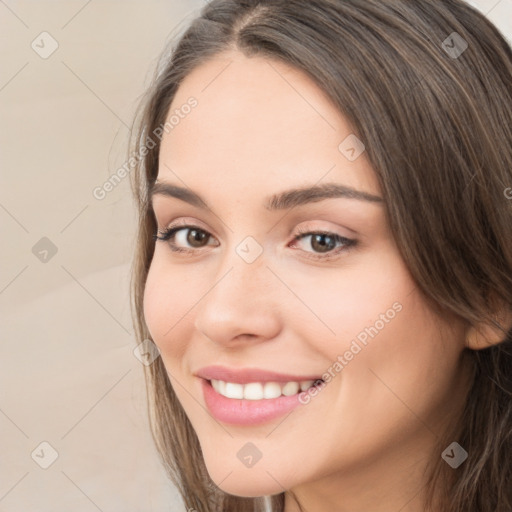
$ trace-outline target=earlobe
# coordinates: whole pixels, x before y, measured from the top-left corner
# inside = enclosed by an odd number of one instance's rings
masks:
[[[474,325],[469,325],[466,331],[466,347],[473,350],[480,350],[488,348],[498,344],[504,340],[508,332],[512,327],[512,311],[508,311],[492,315],[492,320],[485,322],[481,322]]]

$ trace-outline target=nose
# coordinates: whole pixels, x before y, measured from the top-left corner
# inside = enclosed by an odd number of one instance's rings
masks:
[[[214,342],[228,346],[232,346],[249,340],[260,341],[271,339],[277,336],[281,328],[280,311],[276,294],[279,282],[266,265],[263,255],[251,264],[244,261],[233,251],[234,255],[226,260],[219,271],[212,279],[209,289],[195,309],[194,327]]]

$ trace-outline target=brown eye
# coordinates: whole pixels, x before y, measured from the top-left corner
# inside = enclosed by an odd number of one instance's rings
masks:
[[[210,238],[212,238],[211,234],[204,230],[196,226],[175,226],[159,232],[160,236],[156,235],[155,234],[154,239],[168,242],[170,249],[176,252],[192,252],[207,245]]]
[[[202,243],[209,238],[210,235],[204,231],[197,229],[193,229],[187,228],[188,233],[186,237],[186,240],[189,245],[193,247],[202,247]]]
[[[336,239],[328,234],[313,234],[311,240],[311,247],[317,252],[323,253],[324,252],[328,252],[332,250],[336,247]]]
[[[307,254],[307,258],[320,259],[333,258],[348,250],[357,244],[356,240],[347,238],[335,233],[319,231],[305,232],[299,229],[299,233],[294,239],[292,246],[298,246],[302,245],[302,251]]]

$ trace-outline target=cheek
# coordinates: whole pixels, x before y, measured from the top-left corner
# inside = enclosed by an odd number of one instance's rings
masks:
[[[378,258],[368,257],[353,267],[308,278],[296,282],[296,289],[314,314],[304,311],[295,329],[305,331],[307,324],[316,326],[318,334],[309,338],[316,348],[330,363],[326,369],[331,375],[342,376],[332,379],[341,385],[341,399],[348,407],[358,397],[369,407],[377,411],[393,402],[399,407],[403,405],[394,393],[407,403],[418,404],[422,399],[434,401],[440,397],[454,376],[460,351],[460,332],[451,332],[449,324],[435,317],[420,294],[409,272],[394,250],[378,250]]]
[[[191,315],[187,314],[193,306],[197,299],[193,284],[186,277],[185,272],[178,269],[168,269],[163,260],[155,255],[149,270],[144,292],[143,310],[146,323],[153,340],[161,351],[164,363],[168,357],[184,352],[183,340],[187,338],[182,335],[185,330],[191,328]]]
[[[362,347],[378,333],[379,338],[393,324],[397,327],[401,322],[403,305],[414,286],[412,279],[393,248],[384,245],[374,251],[368,252],[337,269],[327,269],[321,272],[294,274],[290,271],[287,282],[290,286],[303,301],[307,308],[295,301],[295,317],[299,323],[296,329],[304,329],[308,324],[316,329],[318,334],[309,338],[316,343],[318,351],[324,353],[331,361],[335,361],[338,355],[349,349],[353,340],[357,340]]]
[[[443,422],[450,410],[450,402],[455,399],[459,374],[460,334],[428,309],[421,295],[404,279],[402,288],[395,288],[391,296],[381,295],[384,300],[370,308],[361,305],[372,317],[354,316],[352,321],[347,315],[348,325],[344,328],[347,335],[342,337],[344,346],[331,356],[332,361],[341,354],[343,360],[335,379],[340,394],[335,398],[335,415],[339,414],[339,422],[346,425],[348,437],[363,439],[367,442],[394,438],[398,442],[410,432],[421,431],[428,437]],[[355,446],[362,452],[365,448],[356,442]],[[394,303],[399,307],[386,311]]]

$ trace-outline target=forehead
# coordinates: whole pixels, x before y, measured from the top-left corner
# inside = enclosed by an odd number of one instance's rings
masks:
[[[195,184],[208,182],[219,186],[250,187],[256,194],[262,183],[282,187],[293,184],[314,184],[325,177],[376,194],[380,193],[377,181],[364,153],[354,161],[350,161],[340,149],[340,143],[353,135],[352,127],[327,96],[306,74],[284,63],[257,56],[249,58],[238,52],[225,52],[199,66],[187,76],[178,89],[166,118],[173,116],[173,128],[162,138],[159,180],[173,179],[172,170]],[[198,104],[192,109],[181,109],[193,96]]]

